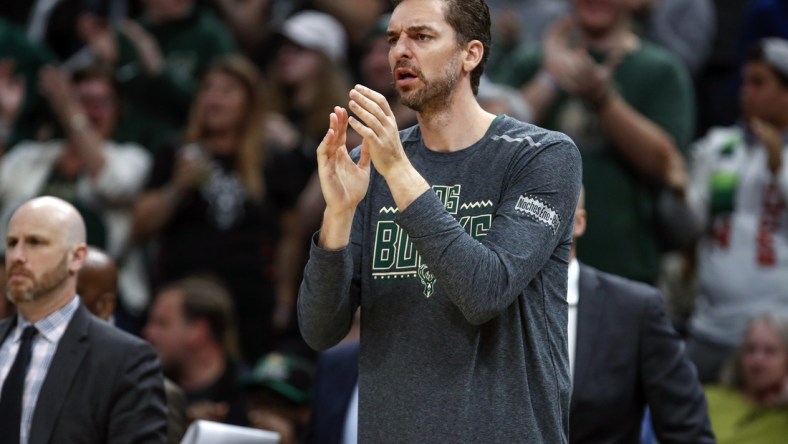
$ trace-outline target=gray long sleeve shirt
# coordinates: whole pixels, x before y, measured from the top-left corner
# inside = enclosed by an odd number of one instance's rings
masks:
[[[359,442],[417,442],[564,443],[567,439],[570,385],[567,348],[567,271],[574,212],[581,181],[580,155],[572,141],[563,134],[551,132],[504,116],[496,120],[482,139],[464,150],[448,153],[432,152],[424,146],[418,125],[399,134],[410,161],[433,187],[399,213],[384,178],[372,169],[369,191],[356,212],[350,244],[342,250],[328,251],[313,245],[298,299],[299,326],[308,345],[321,350],[336,344],[348,331],[356,307],[361,304],[361,344],[359,378]]]

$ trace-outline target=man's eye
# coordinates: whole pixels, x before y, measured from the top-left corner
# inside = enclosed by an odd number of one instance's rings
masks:
[[[428,41],[430,38],[430,36],[423,34],[419,34],[418,37],[419,40],[422,41]]]

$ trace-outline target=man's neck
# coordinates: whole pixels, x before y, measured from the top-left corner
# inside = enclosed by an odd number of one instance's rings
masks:
[[[17,308],[18,312],[29,322],[33,324],[45,318],[70,303],[76,295],[75,288],[67,285],[62,288],[56,290],[52,293],[41,297],[33,301],[18,303]]]
[[[226,367],[226,358],[221,349],[217,346],[207,346],[202,349],[194,351],[189,355],[190,359],[183,368],[181,374],[176,382],[185,392],[194,392],[205,388],[216,382],[220,378],[224,372]]]
[[[442,110],[426,113],[419,113],[417,117],[424,143],[430,150],[438,152],[450,152],[459,151],[472,145],[481,139],[487,131],[495,118],[495,115],[486,112],[478,103],[469,90],[464,94],[456,94],[449,105]]]

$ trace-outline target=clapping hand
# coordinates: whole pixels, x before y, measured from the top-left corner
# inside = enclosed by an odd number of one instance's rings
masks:
[[[354,211],[358,204],[365,196],[369,182],[370,166],[370,156],[366,141],[362,144],[361,156],[357,165],[349,156],[346,145],[348,118],[348,113],[344,108],[336,107],[329,120],[330,127],[317,149],[318,169],[321,187],[327,204],[327,211],[337,210],[341,212]]]
[[[0,61],[0,117],[10,124],[14,122],[22,105],[25,94],[25,85],[23,77],[14,76],[14,61],[9,59],[4,59]]]
[[[70,79],[66,73],[56,66],[49,65],[42,68],[39,72],[39,88],[41,92],[48,101],[52,109],[62,123],[67,124],[74,115],[82,113],[82,107],[77,97]]]
[[[782,165],[782,152],[783,136],[779,129],[773,125],[759,118],[753,118],[750,123],[750,127],[756,136],[761,142],[766,150],[767,154],[768,167],[773,174],[776,174],[780,169]]]
[[[616,68],[630,48],[625,47],[610,49],[603,64],[597,64],[583,46],[570,47],[570,37],[575,26],[571,19],[562,19],[551,27],[545,39],[544,48],[544,69],[552,75],[558,85],[565,91],[580,98],[595,107],[601,107],[610,97],[613,90],[612,81]]]

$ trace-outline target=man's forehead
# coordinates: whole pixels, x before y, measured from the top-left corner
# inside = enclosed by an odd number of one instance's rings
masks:
[[[25,237],[33,237],[51,239],[64,236],[65,229],[62,222],[59,223],[55,218],[41,217],[35,217],[27,211],[21,211],[13,216],[8,225],[7,237],[14,237],[18,238]]]
[[[445,19],[444,10],[444,4],[442,0],[424,1],[415,1],[411,0],[400,3],[395,9],[392,14],[387,29],[387,33],[398,32],[409,29],[429,27],[430,28],[439,29],[448,25]]]

